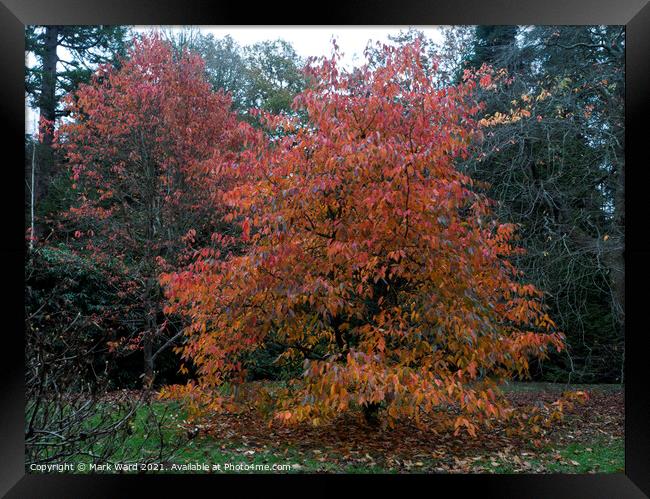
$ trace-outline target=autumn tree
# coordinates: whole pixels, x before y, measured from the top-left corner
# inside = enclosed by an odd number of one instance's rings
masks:
[[[121,289],[118,295],[136,296],[123,316],[135,319],[128,325],[144,352],[145,383],[150,386],[154,377],[154,362],[159,353],[172,344],[180,335],[163,315],[158,275],[180,264],[192,251],[193,244],[207,245],[212,232],[220,227],[219,196],[227,181],[229,166],[245,134],[230,110],[230,98],[221,92],[214,93],[205,79],[201,58],[188,52],[176,53],[156,35],[137,40],[119,69],[103,66],[96,72],[90,84],[82,86],[66,101],[71,120],[60,128],[59,141],[66,154],[78,194],[78,202],[70,211],[65,228],[80,244],[80,250],[122,269],[128,289]]]
[[[32,192],[28,203],[34,211],[30,216],[33,230],[41,237],[45,237],[46,217],[56,211],[59,199],[70,184],[61,185],[57,160],[53,155],[52,146],[55,126],[66,113],[62,105],[63,96],[75,90],[80,83],[87,83],[99,64],[116,62],[118,55],[123,55],[128,28],[123,26],[30,25],[25,28],[25,51],[34,58],[34,64],[25,66],[25,88],[28,104],[38,112],[40,123],[38,131],[39,143],[32,143],[27,157],[31,160],[27,170],[32,178],[26,182]]]
[[[219,409],[227,399],[217,387],[244,379],[246,354],[261,347],[270,338],[287,348],[279,361],[302,360],[303,377],[275,394],[274,417],[285,422],[309,421],[316,425],[349,410],[361,409],[371,423],[382,413],[390,424],[403,417],[421,423],[426,415],[474,434],[480,423],[506,417],[510,413],[496,386],[501,380],[526,373],[530,357],[544,357],[549,347],[562,348],[562,338],[540,304],[540,290],[519,281],[519,273],[508,260],[515,252],[515,227],[493,220],[488,199],[472,190],[473,181],[455,168],[455,161],[466,156],[480,134],[474,117],[480,106],[469,98],[475,85],[491,85],[489,73],[440,90],[423,71],[419,42],[397,49],[384,47],[383,66],[343,71],[338,67],[339,53],[310,65],[309,76],[313,84],[295,99],[293,108],[306,111],[310,121],[306,127],[286,118],[267,117],[268,127],[281,127],[286,133],[255,150],[239,169],[240,182],[225,197],[235,212],[227,217],[240,220],[247,249],[219,261],[201,258],[184,271],[163,277],[171,303],[169,310],[184,312],[192,321],[182,356],[197,368],[198,382],[165,390],[166,395],[187,397],[194,408]]]

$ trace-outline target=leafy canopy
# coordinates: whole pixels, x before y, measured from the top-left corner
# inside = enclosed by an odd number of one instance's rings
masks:
[[[95,73],[90,84],[83,85],[65,101],[72,119],[59,128],[58,145],[63,148],[72,174],[77,200],[63,220],[64,228],[74,235],[69,244],[88,255],[96,262],[117,261],[110,269],[120,269],[117,297],[138,296],[123,305],[117,299],[115,305],[131,337],[127,346],[143,344],[147,384],[153,382],[154,359],[178,337],[173,319],[163,315],[163,298],[158,279],[161,272],[176,268],[191,259],[195,244],[207,244],[213,232],[222,228],[219,224],[223,214],[221,196],[229,181],[228,171],[251,130],[249,126],[238,122],[230,107],[230,98],[222,92],[214,92],[206,79],[203,62],[200,57],[185,51],[176,52],[157,35],[138,39],[119,68],[103,66]]]
[[[227,183],[226,172],[245,138],[248,127],[239,123],[230,108],[230,98],[222,92],[214,92],[206,80],[202,58],[187,51],[176,55],[170,45],[156,35],[137,40],[119,69],[103,66],[95,73],[90,84],[83,85],[65,100],[71,119],[59,129],[59,145],[64,149],[78,194],[78,204],[70,211],[77,227],[87,229],[83,234],[92,236],[93,245],[100,250],[132,258],[140,268],[142,255],[172,259],[188,240],[181,238],[191,231],[191,239],[203,230],[212,230],[222,215],[218,211],[220,195]]]
[[[549,346],[562,347],[562,338],[541,306],[539,290],[517,281],[520,274],[507,259],[517,251],[513,243],[514,226],[498,223],[490,214],[490,200],[472,190],[472,180],[453,166],[481,136],[474,117],[481,107],[470,99],[477,80],[471,77],[456,86],[438,89],[424,72],[419,42],[398,49],[383,46],[382,66],[343,71],[338,68],[339,53],[308,66],[310,86],[295,99],[294,107],[307,113],[310,123],[305,127],[286,117],[267,117],[267,126],[286,132],[249,151],[237,170],[238,184],[225,197],[233,211],[227,219],[240,220],[246,251],[232,251],[222,260],[200,258],[185,271],[163,276],[171,304],[168,310],[183,312],[191,320],[182,356],[196,365],[199,383],[170,388],[164,393],[189,397],[196,408],[218,409],[225,400],[215,388],[245,378],[245,354],[261,347],[268,338],[287,347],[278,362],[294,359],[304,360],[303,378],[277,393],[273,403],[275,418],[288,423],[307,420],[317,424],[353,408],[381,407],[390,423],[405,416],[419,422],[425,413],[473,434],[479,422],[507,416],[508,410],[495,389],[498,380],[527,372],[529,357],[544,357]],[[479,84],[490,86],[490,74],[483,74]]]

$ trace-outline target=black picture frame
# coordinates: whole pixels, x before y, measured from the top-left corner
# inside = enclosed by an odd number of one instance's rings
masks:
[[[645,284],[650,276],[650,246],[643,237],[649,214],[644,176],[648,161],[644,151],[647,140],[644,124],[650,110],[650,0],[457,0],[441,2],[419,0],[381,1],[362,1],[335,6],[328,2],[308,14],[306,3],[271,3],[258,5],[230,2],[146,0],[0,0],[0,42],[2,58],[0,85],[0,104],[8,129],[2,136],[4,157],[3,234],[0,238],[0,259],[6,296],[0,302],[4,332],[0,400],[0,493],[13,498],[36,497],[139,497],[196,494],[199,481],[213,493],[225,493],[224,485],[242,487],[239,492],[247,494],[251,485],[281,488],[284,495],[295,491],[303,495],[318,489],[311,482],[320,478],[312,476],[203,476],[187,475],[165,476],[92,476],[24,474],[24,324],[22,292],[25,238],[24,222],[18,214],[23,201],[22,176],[24,129],[24,27],[29,24],[236,25],[272,24],[287,26],[290,12],[305,14],[292,24],[344,25],[513,24],[557,24],[570,25],[605,24],[626,25],[626,270],[626,297],[625,473],[577,475],[423,475],[360,477],[326,476],[329,495],[348,490],[358,480],[389,493],[404,493],[406,485],[418,485],[419,490],[437,495],[444,488],[451,488],[455,497],[471,490],[484,497],[517,498],[637,498],[650,497],[650,371],[646,368],[648,351],[644,348],[648,328],[644,326]],[[17,154],[9,161],[8,150]]]

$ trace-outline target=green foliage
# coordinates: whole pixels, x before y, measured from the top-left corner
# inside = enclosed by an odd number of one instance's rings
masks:
[[[301,62],[293,47],[287,41],[279,40],[261,42],[245,48],[244,52],[249,78],[247,92],[247,101],[249,106],[259,108],[276,114],[289,111],[294,97],[304,89],[305,83],[304,77],[300,70]]]
[[[197,38],[191,48],[201,55],[204,60],[208,80],[215,90],[222,89],[231,96],[233,108],[239,112],[243,112],[248,108],[247,93],[248,70],[241,46],[229,36],[222,38],[216,38],[211,34],[196,37]]]
[[[103,273],[89,260],[73,252],[62,244],[57,246],[48,246],[42,247],[29,254],[26,269],[26,287],[27,297],[39,303],[45,300],[43,295],[57,288],[57,298],[62,308],[68,308],[84,315],[88,315],[101,310],[111,302],[108,284]],[[67,313],[61,309],[60,314]],[[31,306],[31,300],[26,305]]]
[[[215,38],[212,34],[196,36],[189,46],[205,60],[207,77],[215,90],[223,90],[231,96],[233,108],[244,119],[259,126],[257,119],[249,114],[250,109],[259,109],[275,113],[292,113],[291,105],[295,96],[305,88],[306,81],[302,72],[303,62],[291,44],[281,39],[261,42],[248,46],[242,47],[229,36],[222,38]]]
[[[117,300],[109,275],[110,267],[101,268],[85,257],[70,250],[62,245],[38,247],[27,255],[26,267],[25,300],[27,323],[27,355],[30,355],[32,342],[35,346],[45,344],[47,351],[54,355],[62,354],[72,347],[75,356],[83,353],[80,371],[76,373],[83,381],[93,381],[97,372],[101,373],[114,368],[107,343],[118,335],[118,318],[106,313]]]
[[[56,39],[58,60],[56,78],[56,101],[55,105],[58,109],[61,96],[77,88],[78,84],[88,82],[92,73],[97,65],[105,63],[117,63],[117,57],[125,54],[126,48],[125,41],[129,30],[127,26],[99,25],[93,26],[67,25],[58,27],[58,35]],[[26,90],[31,106],[38,107],[44,105],[42,92],[43,80],[46,76],[44,72],[43,63],[46,47],[46,26],[30,25],[26,27],[26,52],[34,54],[36,61],[36,65],[32,67],[26,67]]]
[[[27,356],[32,342],[45,342],[48,350],[54,354],[62,353],[71,348],[77,353],[83,353],[80,374],[81,381],[95,383],[99,374],[103,375],[110,388],[135,388],[141,385],[140,376],[142,369],[142,351],[129,341],[133,334],[133,326],[138,324],[139,296],[126,291],[130,277],[117,259],[107,259],[101,263],[82,251],[73,251],[64,243],[49,246],[38,246],[26,255],[25,308],[27,320]],[[157,367],[162,382],[180,382],[186,379],[178,374],[179,357],[170,350],[159,354]],[[116,350],[110,345],[121,342],[122,347]]]

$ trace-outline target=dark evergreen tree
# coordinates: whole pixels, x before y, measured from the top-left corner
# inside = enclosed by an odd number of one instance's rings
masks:
[[[467,58],[467,66],[473,68],[480,68],[482,64],[485,64],[502,67],[507,67],[515,61],[516,57],[512,49],[515,44],[518,30],[518,26],[504,25],[480,25],[475,27],[473,51]]]
[[[36,170],[34,177],[34,185],[29,187],[34,189],[33,202],[36,206],[36,216],[39,222],[35,227],[42,227],[42,218],[55,208],[56,200],[46,199],[53,183],[56,172],[51,148],[56,120],[64,114],[60,101],[63,96],[77,88],[80,83],[89,81],[91,74],[100,63],[116,63],[118,56],[124,54],[128,27],[122,26],[31,25],[26,28],[26,52],[34,56],[36,63],[32,66],[26,65],[26,91],[28,104],[38,111],[41,122],[39,129],[39,139],[40,143],[34,163]]]
[[[623,129],[624,117],[624,33],[620,27],[587,26],[578,28],[553,26],[522,27],[518,33],[504,26],[476,28],[472,53],[466,58],[468,66],[477,68],[484,64],[507,69],[510,82],[484,94],[484,117],[496,125],[485,127],[485,140],[477,157],[462,166],[475,178],[489,183],[489,195],[499,202],[497,211],[502,218],[518,222],[526,254],[519,257],[519,266],[547,295],[560,327],[567,335],[568,350],[546,374],[553,379],[562,378],[587,382],[622,380],[624,301],[624,267],[623,263],[624,199]],[[530,114],[516,115],[522,109]]]

